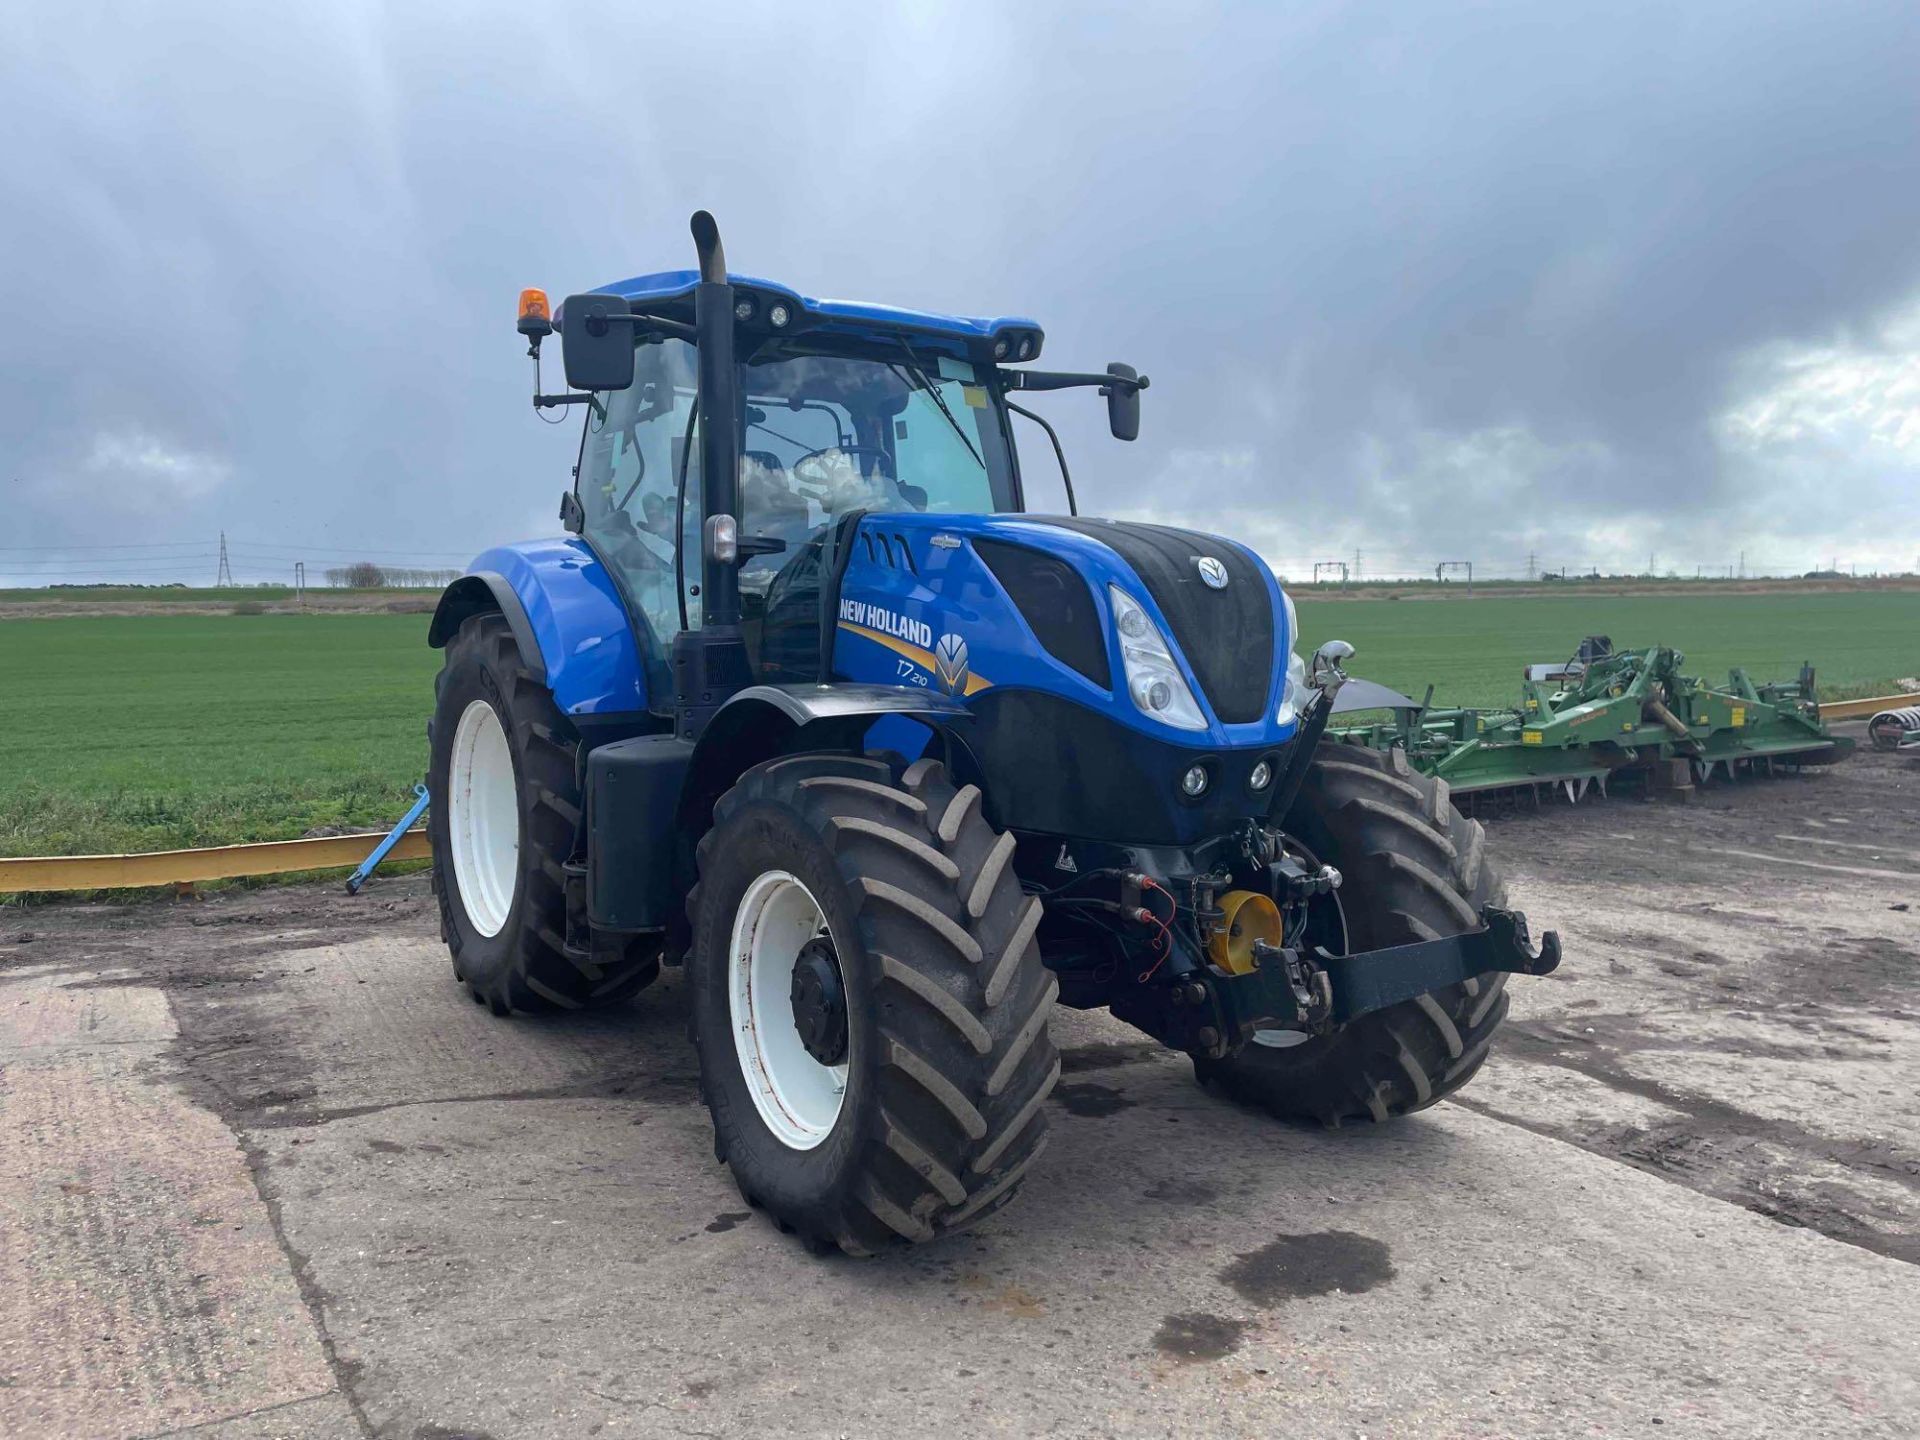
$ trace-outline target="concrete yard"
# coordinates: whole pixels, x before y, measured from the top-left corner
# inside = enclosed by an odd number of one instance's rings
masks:
[[[1377,1132],[1289,1130],[1201,1092],[1187,1065],[1107,1017],[1061,1013],[1052,1143],[1019,1201],[963,1237],[873,1261],[816,1260],[746,1207],[713,1156],[676,974],[610,1015],[498,1021],[455,986],[421,876],[380,882],[356,900],[329,886],[232,892],[193,902],[0,908],[0,1435],[275,1437],[1110,1435],[1911,1435],[1920,1430],[1920,904],[1920,765],[1868,754],[1828,774],[1709,788],[1687,806],[1625,798],[1501,817],[1491,827],[1518,903],[1567,942],[1560,974],[1513,984],[1514,1016],[1483,1073],[1456,1101]]]

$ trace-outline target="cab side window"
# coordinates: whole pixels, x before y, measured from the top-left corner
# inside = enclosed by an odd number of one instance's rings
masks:
[[[655,658],[664,660],[681,625],[682,601],[675,573],[674,521],[683,454],[690,443],[697,447],[697,423],[692,425],[697,374],[695,349],[684,341],[671,339],[639,346],[633,384],[625,390],[608,394],[606,417],[588,415],[577,490],[584,518],[583,531],[603,560],[616,570],[649,629]],[[686,598],[686,623],[696,629],[700,622],[698,596]],[[688,534],[698,537],[697,503],[685,515]],[[698,456],[688,457],[688,470],[695,471]],[[688,576],[689,584],[698,584],[697,568]],[[697,540],[689,540],[691,554],[698,555]]]

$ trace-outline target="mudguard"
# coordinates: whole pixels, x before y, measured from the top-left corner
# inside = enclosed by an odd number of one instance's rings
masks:
[[[650,695],[641,645],[614,580],[584,541],[572,536],[495,547],[476,557],[468,574],[443,593],[429,629],[429,645],[441,649],[470,614],[497,609],[506,617],[527,663],[546,684],[563,713],[578,716],[606,716],[647,710]]]
[[[879,722],[914,721],[924,736],[971,719],[969,709],[953,697],[922,689],[881,684],[837,682],[827,684],[751,686],[729,697],[705,728],[694,749],[682,803],[681,825],[695,835],[711,823],[713,803],[745,770],[786,750],[797,732],[805,732],[807,749],[850,750],[900,747],[862,744]]]
[[[970,712],[953,698],[917,689],[861,684],[750,686],[726,700],[695,742],[670,733],[640,735],[595,747],[588,758],[589,859],[586,898],[589,917],[596,928],[626,932],[668,928],[682,921],[684,891],[692,882],[692,846],[712,823],[715,803],[748,769],[785,751],[799,734],[804,749],[858,750],[863,736],[880,718],[909,716],[930,728],[967,721]]]

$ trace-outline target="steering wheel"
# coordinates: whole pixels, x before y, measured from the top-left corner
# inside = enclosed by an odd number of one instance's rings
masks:
[[[874,457],[879,463],[878,467],[888,479],[895,479],[894,459],[890,453],[878,446],[834,444],[817,448],[799,457],[789,465],[789,473],[797,476],[803,466],[812,465],[823,473],[820,478],[805,482],[830,489],[835,482],[825,474],[826,468],[821,458],[830,454],[852,457],[864,455]]]
[[[846,488],[848,482],[828,476],[822,457],[832,454],[849,457],[872,456],[879,462],[876,468],[908,504],[917,509],[925,509],[924,499],[916,503],[910,489],[898,479],[894,458],[889,452],[879,446],[835,444],[819,448],[797,458],[789,467],[789,472],[796,481],[818,487],[831,495]],[[803,467],[809,466],[821,473],[818,478],[810,478],[802,474]]]

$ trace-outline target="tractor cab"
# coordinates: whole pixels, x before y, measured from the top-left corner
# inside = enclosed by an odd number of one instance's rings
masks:
[[[817,625],[821,565],[839,528],[861,516],[887,513],[957,515],[1017,511],[1022,502],[1006,414],[990,364],[896,330],[848,337],[770,332],[741,350],[737,366],[738,526],[743,548],[737,575],[742,637],[755,674],[797,680],[819,677],[818,645],[795,633]],[[677,336],[649,337],[636,346],[634,380],[586,417],[576,492],[578,531],[619,575],[656,652],[666,657],[677,634],[703,628],[699,506],[686,504],[687,477],[699,478],[701,441],[696,348]]]
[[[1025,510],[1017,451],[1011,436],[1011,390],[1096,386],[1107,396],[1114,435],[1131,440],[1138,432],[1138,392],[1149,383],[1124,364],[1090,375],[1012,369],[1038,358],[1045,338],[1037,324],[1017,317],[971,318],[806,297],[772,282],[724,273],[716,239],[700,270],[642,275],[566,301],[551,321],[561,331],[568,381],[591,394],[573,490],[562,516],[616,575],[641,636],[659,705],[673,692],[668,666],[676,640],[713,630],[724,645],[737,633],[751,675],[786,682],[826,679],[832,670],[831,638],[819,635],[822,565],[831,565],[861,517],[888,514],[972,517]],[[717,515],[736,550],[735,560],[709,575],[704,566],[704,523]],[[537,354],[547,324],[545,295],[529,291],[520,325]],[[580,403],[582,395],[540,396],[535,404]],[[723,413],[730,423],[707,425],[705,415]],[[1072,510],[1071,483],[1055,442]]]

